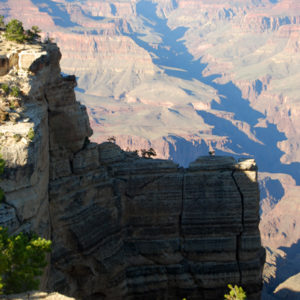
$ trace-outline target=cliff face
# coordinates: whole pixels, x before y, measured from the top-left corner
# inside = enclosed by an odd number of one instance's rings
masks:
[[[5,120],[1,126],[1,151],[8,165],[2,184],[7,196],[5,202],[1,206],[1,224],[9,227],[11,232],[22,230],[34,230],[53,241],[50,269],[43,283],[49,289],[82,299],[176,299],[184,296],[190,299],[222,299],[228,283],[237,283],[245,288],[249,299],[259,299],[262,285],[262,268],[264,261],[264,251],[261,245],[258,227],[259,217],[259,198],[256,163],[252,160],[236,161],[229,157],[200,157],[186,169],[180,168],[171,161],[146,159],[120,149],[117,145],[110,143],[97,144],[89,143],[88,138],[92,133],[85,108],[76,101],[74,91],[76,83],[74,76],[61,77],[59,65],[60,53],[55,45],[49,44],[30,49],[15,50],[15,63],[6,68],[0,80],[17,83],[22,91],[20,117],[18,121]],[[13,108],[3,105],[3,110],[10,116],[15,113]],[[34,139],[27,134],[31,127],[34,131]],[[3,55],[3,60],[9,60],[9,55]],[[21,135],[17,142],[15,134]],[[2,94],[2,105],[6,98]]]

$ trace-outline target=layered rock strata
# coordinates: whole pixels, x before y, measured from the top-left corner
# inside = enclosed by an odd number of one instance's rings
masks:
[[[208,157],[200,158],[187,169],[180,169],[171,161],[141,159],[123,151],[116,145],[109,143],[104,143],[100,145],[92,144],[76,154],[73,161],[73,175],[52,180],[50,184],[50,202],[53,230],[53,238],[59,246],[53,251],[51,286],[67,294],[77,295],[81,299],[175,299],[186,296],[190,299],[221,299],[227,282],[237,282],[246,288],[250,299],[259,299],[261,284],[261,269],[264,257],[260,244],[258,226],[258,194],[256,178],[256,167],[253,161],[245,161],[237,163],[230,157]]]
[[[17,59],[24,58],[28,67],[23,70],[23,80],[19,82],[24,95],[24,116],[23,121],[7,124],[1,128],[4,138],[3,156],[9,162],[5,180],[0,184],[8,194],[1,211],[8,212],[5,224],[12,232],[24,229],[34,229],[54,241],[48,278],[44,280],[48,288],[81,299],[179,299],[185,297],[189,299],[222,299],[228,283],[236,283],[244,287],[249,299],[259,299],[262,286],[262,268],[264,261],[264,251],[261,245],[258,227],[259,219],[259,198],[256,163],[252,160],[237,161],[229,157],[200,157],[185,170],[171,161],[140,158],[133,152],[125,152],[116,145],[108,142],[98,145],[88,141],[91,132],[85,107],[76,102],[74,91],[76,83],[74,76],[62,77],[59,66],[60,52],[54,44],[47,44],[42,47],[40,53],[19,55]],[[25,117],[30,119],[36,135],[31,141],[27,140],[20,152],[16,152],[18,143],[7,142],[9,138],[8,131],[24,126]],[[14,158],[20,154],[24,158],[22,165]],[[12,70],[19,71],[17,63]]]

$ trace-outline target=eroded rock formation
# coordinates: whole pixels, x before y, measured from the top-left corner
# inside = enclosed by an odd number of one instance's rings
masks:
[[[85,107],[75,100],[74,88],[76,84],[74,76],[63,77],[60,72],[59,62],[61,55],[55,44],[44,44],[38,50],[18,52],[17,62],[0,80],[5,81],[8,75],[18,83],[22,92],[23,109],[20,113],[20,121],[7,120],[1,127],[1,151],[8,164],[2,184],[7,196],[1,207],[1,224],[9,227],[11,232],[22,230],[34,230],[53,241],[50,269],[44,278],[43,286],[80,299],[179,299],[185,297],[189,299],[222,299],[228,283],[236,283],[244,287],[249,299],[259,299],[262,286],[262,267],[264,263],[264,251],[261,245],[258,227],[259,219],[259,198],[256,163],[252,160],[242,160],[238,162],[229,157],[213,156],[199,158],[185,170],[171,161],[140,158],[133,152],[125,152],[117,145],[107,142],[100,145],[88,142],[91,132]],[[34,129],[34,138],[27,135],[30,128]],[[7,113],[11,114],[13,109],[7,107]],[[15,139],[16,132],[20,135],[20,139]]]

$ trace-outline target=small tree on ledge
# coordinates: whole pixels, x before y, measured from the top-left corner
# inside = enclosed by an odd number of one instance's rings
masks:
[[[13,19],[5,26],[5,25],[4,22],[4,17],[0,15],[0,28],[6,26],[5,27],[5,32],[4,35],[6,39],[10,41],[14,41],[18,43],[31,42],[36,40],[40,40],[40,35],[38,34],[42,31],[37,27],[39,26],[32,26],[32,28],[25,31],[23,27],[23,23],[19,20]]]
[[[153,157],[157,155],[155,150],[151,147],[151,148],[147,150],[145,149],[141,149],[141,154],[143,158],[151,158],[153,155]]]
[[[15,19],[13,19],[6,25],[5,38],[10,41],[15,41],[19,43],[23,43],[26,39],[26,37],[24,33],[24,30],[22,22]]]

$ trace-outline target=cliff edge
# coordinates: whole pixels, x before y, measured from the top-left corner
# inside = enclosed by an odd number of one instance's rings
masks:
[[[258,228],[259,218],[259,193],[257,181],[257,168],[254,160],[235,161],[232,157],[200,157],[185,170],[171,161],[140,158],[133,152],[124,152],[117,145],[108,142],[101,144],[90,143],[88,137],[92,135],[85,107],[76,101],[74,90],[76,82],[75,76],[62,76],[59,68],[60,52],[55,43],[19,46],[0,40],[4,53],[0,53],[0,82],[19,89],[18,95],[1,92],[0,109],[0,130],[1,154],[8,164],[1,184],[7,197],[0,207],[0,225],[9,227],[10,231],[32,230],[47,238],[51,238],[53,245],[50,267],[44,277],[41,288],[60,292],[78,299],[195,299],[222,299],[228,283],[237,283],[245,288],[249,300],[260,298],[262,283],[262,270],[265,259]]]

